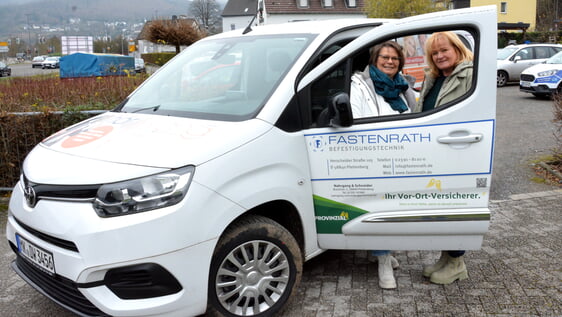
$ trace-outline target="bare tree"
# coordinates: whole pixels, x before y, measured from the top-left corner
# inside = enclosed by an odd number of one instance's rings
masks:
[[[190,45],[202,38],[205,34],[199,30],[196,26],[193,26],[193,19],[173,19],[171,20],[157,20],[149,22],[147,39],[152,42],[156,43],[174,45],[176,49],[176,53],[180,53],[180,45]]]
[[[561,16],[562,8],[562,4],[560,4],[560,0],[538,0],[537,3],[536,31],[556,31],[555,22],[559,20]]]
[[[195,18],[200,24],[203,27],[208,31],[213,33],[217,33],[219,26],[220,18],[220,7],[216,0],[191,0],[189,6],[189,14]]]

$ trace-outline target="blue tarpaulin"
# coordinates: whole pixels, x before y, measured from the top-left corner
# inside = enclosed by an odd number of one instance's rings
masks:
[[[60,59],[60,78],[85,77],[108,76],[133,74],[135,73],[134,64],[134,57],[131,56],[115,55],[91,54],[83,53],[75,53],[70,55],[64,56]]]

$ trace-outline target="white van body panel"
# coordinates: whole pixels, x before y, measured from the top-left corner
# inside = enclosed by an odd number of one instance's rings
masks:
[[[165,168],[175,168],[190,164],[198,165],[230,151],[265,133],[271,126],[259,120],[250,120],[242,122],[211,121],[167,116],[150,116],[139,114],[109,112],[75,125],[58,133],[43,141],[41,145],[57,152],[85,158],[107,162]],[[127,151],[122,151],[123,145],[127,145]]]

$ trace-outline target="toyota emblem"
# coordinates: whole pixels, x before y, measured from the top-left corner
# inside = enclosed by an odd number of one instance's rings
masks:
[[[24,189],[24,196],[27,203],[29,207],[33,208],[36,205],[37,199],[35,191],[31,185],[26,185]]]

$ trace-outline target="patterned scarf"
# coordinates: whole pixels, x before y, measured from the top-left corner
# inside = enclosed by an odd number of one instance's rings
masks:
[[[397,111],[401,113],[409,109],[401,97],[400,99],[400,93],[407,90],[409,86],[405,79],[399,74],[396,74],[393,80],[386,74],[381,71],[373,65],[370,65],[369,70],[370,76],[373,82],[375,89],[376,93],[382,96],[387,103],[389,103],[393,110]]]

